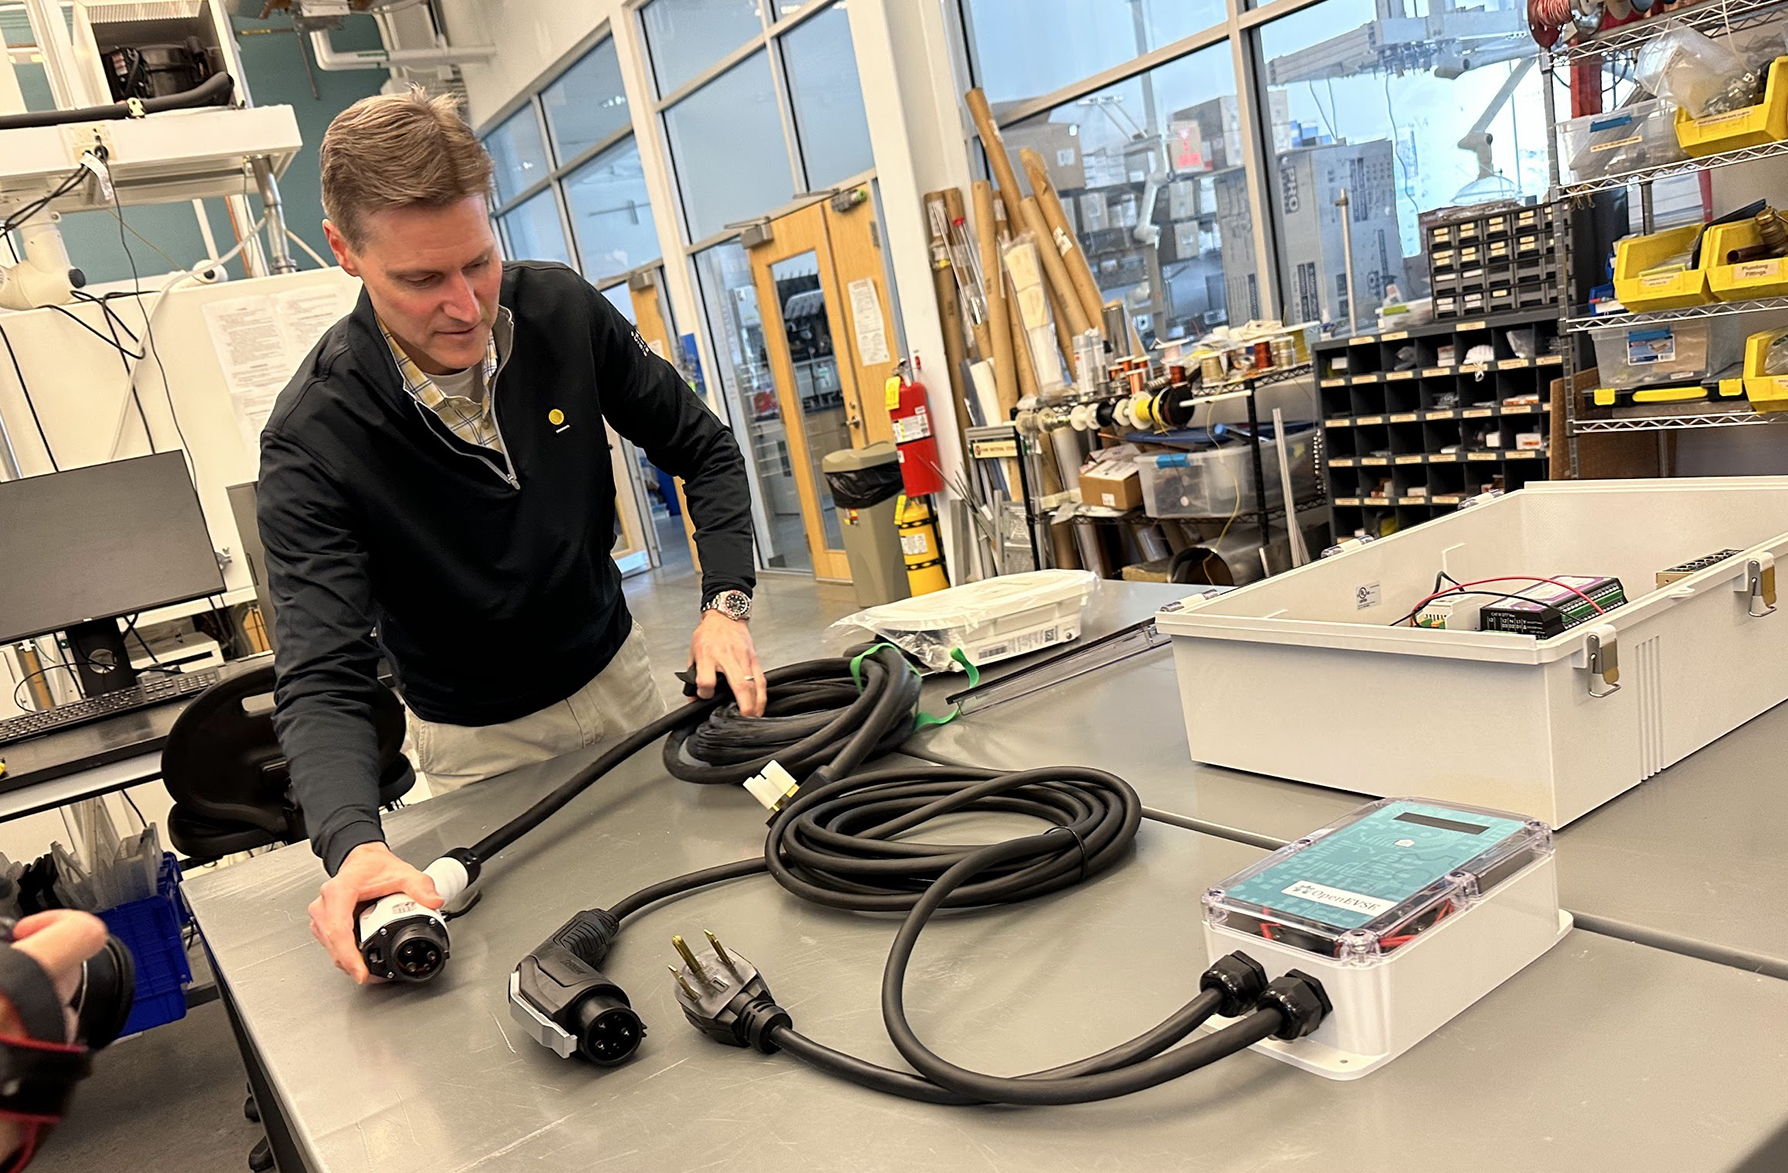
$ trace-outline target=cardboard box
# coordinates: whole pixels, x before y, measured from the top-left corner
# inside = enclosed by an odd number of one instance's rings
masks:
[[[1023,174],[1018,151],[1027,147],[1036,151],[1043,158],[1051,182],[1059,192],[1079,190],[1088,186],[1081,150],[1078,124],[1029,120],[1003,129],[1001,133],[1016,170]]]
[[[1081,231],[1088,233],[1105,230],[1110,226],[1106,197],[1102,190],[1088,193],[1079,197],[1080,221]]]
[[[1175,258],[1181,261],[1195,259],[1201,255],[1200,238],[1200,226],[1197,220],[1174,223],[1174,236]]]
[[[1123,510],[1140,507],[1142,500],[1139,468],[1132,462],[1101,462],[1090,466],[1080,474],[1081,501],[1087,505]]]
[[[1199,181],[1194,179],[1180,179],[1168,184],[1169,208],[1169,218],[1175,222],[1195,219],[1199,214]]]

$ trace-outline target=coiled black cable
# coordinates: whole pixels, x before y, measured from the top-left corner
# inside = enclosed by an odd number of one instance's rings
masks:
[[[734,700],[716,705],[701,723],[671,728],[664,747],[664,766],[675,778],[699,784],[736,784],[762,771],[773,760],[800,780],[823,766],[835,777],[850,773],[869,757],[894,751],[913,731],[922,682],[895,648],[885,646],[860,659],[861,686],[848,669],[851,662],[833,658],[796,663],[768,673],[768,702],[763,717],[744,717]]]
[[[1223,993],[1208,987],[1157,1027],[1092,1057],[1014,1078],[985,1075],[949,1063],[932,1053],[912,1030],[904,1010],[904,977],[916,940],[936,910],[1020,902],[1070,887],[1119,863],[1133,843],[1143,816],[1140,798],[1123,779],[1091,768],[1063,767],[1007,772],[963,766],[916,765],[886,768],[802,789],[771,825],[764,855],[666,880],[630,895],[609,909],[619,922],[656,902],[765,870],[790,892],[815,904],[855,911],[906,911],[881,983],[884,1022],[895,1045],[920,1074],[890,1069],[819,1043],[780,1021],[753,1043],[767,1050],[780,1048],[816,1067],[873,1090],[934,1104],[1068,1104],[1126,1095],[1186,1074],[1275,1033],[1283,1021],[1279,1009],[1263,1008],[1218,1032],[1176,1047],[1223,1005]],[[989,845],[930,844],[901,838],[934,818],[965,812],[1027,815],[1052,824],[1047,830]]]
[[[772,700],[763,718],[745,718],[724,687],[710,700],[693,700],[628,735],[539,801],[468,849],[453,854],[476,869],[543,822],[636,753],[665,737],[665,767],[676,778],[704,784],[741,783],[776,760],[799,781],[823,770],[833,778],[853,771],[871,755],[895,749],[914,731],[921,681],[897,649],[885,646],[853,659],[838,657],[802,662],[768,671],[765,682]]]

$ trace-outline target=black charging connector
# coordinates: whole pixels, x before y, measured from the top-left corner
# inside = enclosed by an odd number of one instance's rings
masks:
[[[624,991],[599,969],[619,929],[619,919],[607,910],[595,909],[577,913],[517,964],[511,975],[509,993],[512,1017],[530,1030],[531,1036],[566,1059],[575,1053],[598,1065],[614,1065],[627,1061],[636,1052],[647,1030]]]

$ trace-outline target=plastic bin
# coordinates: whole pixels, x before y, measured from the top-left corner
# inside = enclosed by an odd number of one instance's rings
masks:
[[[1560,827],[1788,698],[1788,625],[1760,589],[1788,548],[1788,477],[1540,483],[1209,600],[1193,594],[1156,621],[1172,638],[1192,759],[1377,796],[1413,793],[1523,813]],[[1466,583],[1507,574],[1618,576],[1631,602],[1552,638],[1390,626],[1430,593],[1439,571]],[[1725,548],[1744,552],[1654,590],[1656,573]],[[1590,667],[1592,650],[1601,668],[1619,665],[1617,681]]]
[[[1139,459],[1145,514],[1157,518],[1207,517],[1223,518],[1257,510],[1250,445],[1244,442],[1195,452],[1163,454]],[[1292,463],[1293,494],[1300,499],[1316,492],[1314,453],[1315,424],[1288,425],[1285,440]],[[1269,507],[1283,503],[1277,447],[1263,429],[1261,444],[1262,463]]]
[[[179,890],[180,875],[174,854],[163,855],[155,896],[133,901],[98,913],[110,931],[128,947],[134,960],[136,973],[134,1006],[120,1034],[129,1035],[185,1017],[186,1011],[185,987],[193,980],[183,941],[183,929],[191,919]]]
[[[1760,245],[1762,238],[1754,220],[1747,219],[1739,222],[1709,226],[1702,250],[1711,294],[1719,300],[1744,300],[1788,295],[1788,259],[1776,258],[1733,264],[1725,264],[1725,258],[1734,250]]]
[[[1678,108],[1674,116],[1674,129],[1678,141],[1689,156],[1700,157],[1750,147],[1762,146],[1788,138],[1788,57],[1776,58],[1769,71],[1763,102],[1744,109],[1697,119]]]
[[[1743,387],[1752,407],[1759,412],[1788,411],[1788,376],[1771,376],[1765,372],[1765,360],[1771,343],[1777,336],[1776,330],[1754,334],[1747,340],[1744,364]]]
[[[1664,100],[1639,101],[1611,112],[1570,119],[1560,124],[1561,152],[1567,183],[1577,183],[1680,160],[1688,157],[1675,132],[1676,106]]]
[[[1640,312],[1676,308],[1707,303],[1713,300],[1706,270],[1710,254],[1703,249],[1700,267],[1682,272],[1642,275],[1646,270],[1692,250],[1703,226],[1698,223],[1647,235],[1629,237],[1616,243],[1614,279],[1617,299],[1631,312]]]
[[[1729,323],[1706,319],[1632,326],[1599,327],[1590,329],[1600,373],[1598,384],[1601,388],[1626,389],[1656,385],[1698,383],[1715,377],[1738,360],[1739,352]]]

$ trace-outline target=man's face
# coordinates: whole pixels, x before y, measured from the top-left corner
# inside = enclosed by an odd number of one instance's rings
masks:
[[[502,275],[501,260],[484,197],[474,195],[446,207],[386,209],[365,216],[363,240],[355,247],[327,220],[324,231],[342,270],[361,279],[381,320],[420,368],[431,375],[461,371],[483,360],[496,315]]]

